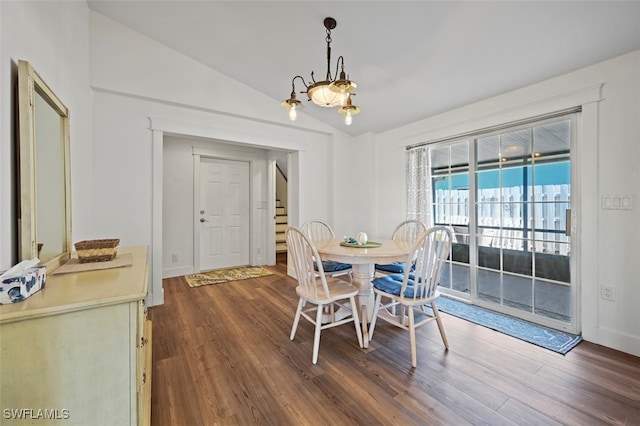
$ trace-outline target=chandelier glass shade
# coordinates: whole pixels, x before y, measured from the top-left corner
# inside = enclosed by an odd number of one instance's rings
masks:
[[[317,105],[323,107],[333,107],[344,104],[344,100],[340,93],[333,90],[329,81],[323,81],[310,85],[307,90],[307,93],[311,101],[312,101]]]
[[[296,96],[295,83],[296,79],[300,79],[306,90],[299,93],[306,93],[309,101],[311,101],[318,106],[328,108],[341,107],[338,112],[345,115],[345,124],[349,126],[352,122],[352,116],[357,114],[361,111],[359,107],[352,105],[351,96],[355,95],[354,91],[357,87],[356,83],[350,80],[347,76],[344,70],[344,60],[342,56],[339,57],[336,64],[336,72],[332,75],[330,70],[331,60],[331,30],[336,27],[336,22],[334,18],[328,17],[324,19],[324,25],[326,29],[327,55],[327,71],[325,80],[316,82],[314,78],[314,72],[311,73],[311,82],[307,83],[302,76],[298,75],[292,79],[292,90],[290,98],[280,104],[289,111],[289,118],[294,122],[297,118],[297,111],[304,106],[302,102],[298,100]],[[340,67],[340,73],[337,72]]]
[[[347,104],[341,107],[338,112],[341,114],[345,115],[345,120],[344,120],[346,125],[350,125],[352,122],[352,117],[360,112],[360,108],[351,104],[351,101],[350,96],[347,100]]]

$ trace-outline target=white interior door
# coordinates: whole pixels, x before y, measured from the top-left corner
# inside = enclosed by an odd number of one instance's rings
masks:
[[[200,185],[198,221],[200,244],[200,271],[208,270],[249,264],[250,243],[249,238],[249,207],[250,203],[249,188],[249,178],[250,170],[248,162],[216,159],[202,157],[200,163]]]

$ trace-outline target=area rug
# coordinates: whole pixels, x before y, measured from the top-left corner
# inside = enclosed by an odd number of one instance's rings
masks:
[[[539,325],[480,307],[441,296],[437,301],[437,305],[440,311],[444,312],[494,330],[564,355],[572,349],[582,340],[581,336],[571,334]]]
[[[224,283],[232,281],[242,280],[266,276],[273,275],[273,273],[259,266],[251,266],[247,267],[242,267],[223,269],[210,271],[187,275],[185,277],[190,287],[198,287],[200,286]]]

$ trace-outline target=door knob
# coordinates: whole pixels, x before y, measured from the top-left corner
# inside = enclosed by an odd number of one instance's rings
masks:
[[[205,223],[203,222],[207,222],[207,220],[203,218],[200,218],[200,222]]]

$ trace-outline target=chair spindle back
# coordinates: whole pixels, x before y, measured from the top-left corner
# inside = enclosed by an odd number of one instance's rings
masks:
[[[312,242],[323,240],[333,239],[335,237],[334,232],[330,226],[326,223],[321,221],[314,220],[308,221],[303,224],[300,229]]]
[[[325,298],[331,297],[326,280],[322,263],[315,260],[320,258],[319,254],[307,236],[300,230],[294,227],[288,227],[285,234],[290,256],[288,261],[292,262],[299,285],[303,294],[312,298],[318,298],[318,292],[323,290]],[[317,278],[321,280],[321,286],[318,285]],[[318,269],[314,269],[314,264]]]
[[[452,233],[448,228],[441,226],[437,226],[429,229],[415,242],[407,264],[413,263],[415,267],[411,272],[409,267],[406,269],[400,294],[404,297],[408,281],[410,274],[413,278],[414,283],[413,290],[413,299],[421,299],[433,296],[437,289],[442,266],[449,255],[452,242]]]
[[[410,219],[404,221],[397,226],[392,235],[392,240],[407,241],[413,243],[425,232],[427,231],[427,227],[422,221],[414,219]]]

